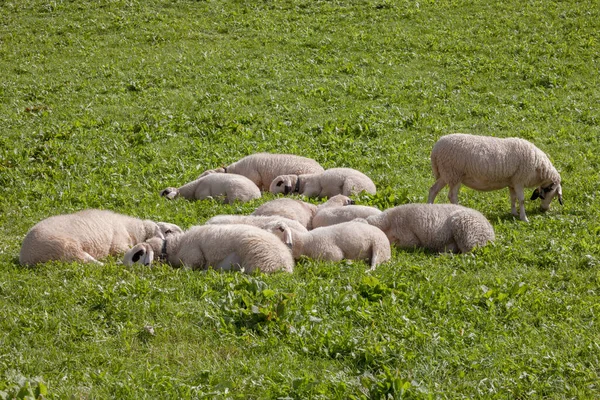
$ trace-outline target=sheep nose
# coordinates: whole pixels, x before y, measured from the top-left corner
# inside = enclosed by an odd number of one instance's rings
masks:
[[[147,261],[146,263],[145,261],[144,266],[149,266],[150,265]]]
[[[353,200],[349,200],[348,204],[350,205],[354,205],[355,203],[355,201]]]
[[[285,185],[287,186],[284,187],[284,194],[287,194],[285,195],[289,194],[292,190],[291,184],[290,186]]]

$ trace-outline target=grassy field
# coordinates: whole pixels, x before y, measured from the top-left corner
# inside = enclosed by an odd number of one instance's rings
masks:
[[[8,1],[0,1],[0,241],[0,399],[42,395],[48,398],[357,398],[600,398],[600,178],[600,9],[596,1],[373,0],[175,1]],[[47,216],[95,207],[178,224],[186,228],[222,213],[248,214],[273,195],[242,205],[225,206],[214,202],[167,201],[158,196],[161,189],[186,183],[202,172],[259,151],[299,154],[314,158],[326,168],[344,166],[361,170],[377,183],[378,195],[358,198],[356,202],[385,208],[410,202],[424,202],[433,180],[429,160],[430,147],[442,135],[455,132],[526,138],[548,153],[563,179],[564,204],[542,215],[536,202],[527,201],[528,225],[511,216],[508,190],[486,193],[461,189],[461,204],[481,210],[495,226],[497,242],[465,256],[393,249],[393,261],[368,274],[364,262],[327,263],[301,259],[293,274],[254,275],[178,270],[165,266],[125,268],[116,257],[103,266],[55,263],[25,269],[17,263],[21,242],[28,229]],[[447,202],[445,189],[437,202]]]

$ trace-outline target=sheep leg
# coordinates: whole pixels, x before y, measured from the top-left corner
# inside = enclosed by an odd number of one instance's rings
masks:
[[[451,203],[454,204],[458,204],[458,193],[460,189],[461,183],[460,182],[453,184],[449,184],[449,190],[448,197]]]
[[[224,259],[216,266],[216,269],[228,271],[233,269],[238,270],[241,268],[242,261],[240,257],[239,257],[237,253],[234,252],[230,254]]]
[[[529,222],[525,212],[524,199],[524,187],[522,186],[515,186],[514,189],[516,193],[517,198],[519,202],[520,212],[520,219],[525,222]]]
[[[439,178],[431,187],[429,191],[428,201],[426,201],[430,204],[433,204],[436,197],[442,188],[446,186],[446,182],[441,178]]]
[[[84,251],[82,254],[82,258],[84,262],[89,262],[97,264],[103,266],[101,265],[105,265],[103,263],[97,260],[92,256],[88,253]]]
[[[511,202],[511,214],[515,216],[519,216],[518,212],[517,214],[516,205],[517,195],[515,190],[513,187],[509,187],[509,191]]]

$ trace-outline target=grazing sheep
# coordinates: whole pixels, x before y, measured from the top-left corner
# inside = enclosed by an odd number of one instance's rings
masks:
[[[285,222],[289,228],[301,232],[307,232],[307,228],[298,221],[278,216],[268,216],[246,215],[218,215],[211,218],[205,223],[206,225],[225,224],[234,224],[251,225],[263,229],[275,222]]]
[[[312,159],[296,155],[284,154],[257,153],[245,157],[225,167],[206,171],[199,176],[201,177],[212,172],[243,175],[253,181],[260,189],[264,191],[268,190],[271,183],[276,176],[286,174],[306,174],[323,172],[324,170],[319,163]]]
[[[346,196],[340,195],[336,195],[331,198],[325,203],[319,206],[315,215],[313,218],[312,223],[313,228],[323,227],[350,221],[360,218],[366,219],[368,216],[380,214],[382,211],[374,207],[358,205],[354,205],[354,201]]]
[[[290,174],[277,176],[272,182],[269,189],[273,194],[284,193],[282,194],[297,193],[309,197],[331,197],[338,194],[342,194],[347,196],[359,193],[363,191],[374,194],[376,193],[376,187],[370,178],[361,172],[350,168],[332,168],[320,173],[297,175]]]
[[[192,200],[199,200],[223,196],[223,203],[230,204],[237,200],[244,202],[261,197],[260,189],[250,180],[242,175],[230,174],[223,174],[211,173],[195,180],[179,188],[170,187],[161,191],[160,195],[168,199],[172,199],[178,196],[182,196],[187,199]]]
[[[297,221],[308,229],[312,229],[312,219],[317,211],[317,207],[316,205],[299,200],[288,198],[280,198],[265,203],[258,207],[251,215],[256,216],[279,216]]]
[[[493,228],[489,222],[482,214],[475,210],[458,205],[448,204],[407,204],[388,209],[378,215],[371,216],[366,219],[368,223],[381,229],[387,236],[391,243],[403,248],[423,247],[438,252],[459,252],[466,253],[478,246],[483,246],[489,241],[493,241],[495,237]]]
[[[561,182],[561,177],[545,153],[528,141],[520,138],[500,138],[462,134],[452,134],[441,137],[435,144],[431,154],[432,168],[436,181],[430,189],[427,203],[433,203],[440,190],[447,185],[449,186],[448,198],[453,204],[458,204],[458,194],[461,184],[476,190],[487,191],[509,188],[512,214],[527,222],[524,204],[524,187],[537,187],[532,196],[531,200],[542,199],[541,208],[544,212],[549,209],[551,200],[558,195],[559,204],[563,205]],[[516,210],[516,202],[518,198],[520,206],[520,214]]]
[[[143,220],[105,210],[89,209],[70,214],[53,216],[39,222],[29,230],[23,241],[19,260],[22,265],[32,265],[54,260],[68,262],[78,261],[83,262],[91,262],[102,265],[98,259],[123,253],[132,246],[153,237],[164,238],[164,235],[176,234],[183,231],[176,225],[167,223],[158,223],[148,220]]]
[[[183,233],[171,236],[166,239],[154,238],[135,246],[124,255],[124,265],[131,265],[135,263],[150,265],[155,258],[162,259],[175,267],[184,266],[194,269],[206,269],[210,267],[221,270],[240,269],[246,273],[251,273],[256,270],[266,273],[270,273],[279,270],[293,272],[294,261],[290,252],[284,243],[273,234],[257,227],[246,225],[204,225],[193,227]]]
[[[318,260],[339,261],[344,259],[369,261],[372,270],[379,264],[389,260],[391,256],[390,242],[384,233],[379,229],[370,225],[364,220],[357,220],[325,227],[317,228],[305,233],[288,229],[283,222],[276,222],[269,228],[273,233],[280,236],[292,250],[293,258],[297,259],[303,256]]]

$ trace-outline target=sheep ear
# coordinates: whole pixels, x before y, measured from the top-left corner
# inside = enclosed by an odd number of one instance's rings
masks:
[[[539,189],[535,189],[530,199],[531,200],[535,200],[540,197],[540,193]]]
[[[162,232],[160,225],[156,224],[155,225],[155,229],[153,237],[159,237],[159,238],[164,240],[165,238]]]

